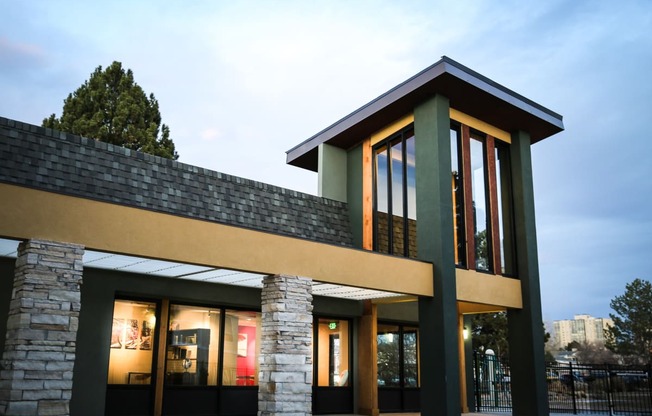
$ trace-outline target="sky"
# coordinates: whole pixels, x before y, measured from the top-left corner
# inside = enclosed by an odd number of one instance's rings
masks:
[[[181,162],[313,194],[317,194],[317,175],[285,164],[285,152],[440,59],[447,56],[563,116],[566,130],[532,146],[542,307],[545,320],[571,319],[577,313],[607,318],[611,298],[624,292],[625,284],[637,278],[652,280],[652,268],[646,261],[652,258],[652,129],[646,124],[652,120],[652,2],[647,0],[453,1],[168,1],[162,0],[97,2],[0,0],[3,16],[0,28],[0,116],[38,125],[52,113],[60,117],[64,98],[83,84],[97,66],[106,67],[116,60],[132,70],[137,84],[158,99],[163,122],[169,125]]]

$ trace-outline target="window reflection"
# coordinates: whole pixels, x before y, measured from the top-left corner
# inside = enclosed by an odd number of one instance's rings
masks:
[[[224,329],[224,356],[223,385],[253,386],[258,384],[259,360],[261,341],[261,316],[260,312],[242,311],[233,311],[227,310],[225,314]]]
[[[378,387],[419,387],[419,369],[418,332],[418,328],[414,327],[399,325],[379,323],[377,327],[377,357]]]
[[[151,379],[153,362],[154,338],[156,323],[156,315],[157,309],[155,303],[123,300],[115,300],[114,306],[112,330],[111,334],[108,379],[108,384],[151,384]]]
[[[378,324],[377,331],[377,363],[378,387],[400,387],[400,361],[399,344],[400,340],[399,333],[399,329],[397,325]]]
[[[462,180],[461,148],[460,143],[461,137],[459,127],[450,128],[451,154],[451,181],[453,204],[454,237],[455,253],[455,264],[463,267],[466,263],[466,240],[464,224],[464,190]]]
[[[404,387],[419,387],[418,358],[418,329],[413,327],[405,327],[403,330],[403,353],[404,373],[403,377],[404,383]]]
[[[381,146],[375,150],[375,193],[376,215],[375,214],[376,229],[374,234],[375,240],[375,250],[382,253],[389,253],[389,222],[388,179],[388,167],[387,146]]]
[[[475,244],[475,266],[476,270],[485,271],[490,271],[492,266],[491,261],[490,250],[491,238],[487,235],[489,229],[488,205],[485,164],[485,148],[483,138],[472,133],[470,143],[471,175],[471,181],[473,212],[473,225]]]
[[[389,138],[374,149],[374,249],[379,252],[411,257],[415,259],[417,254],[416,239],[416,204],[415,155],[415,142],[412,128],[403,131]]]
[[[511,173],[510,163],[509,146],[496,140],[495,146],[496,168],[496,175],[498,198],[498,212],[500,243],[501,265],[503,275],[514,275],[514,238],[512,198],[511,187]]]
[[[416,243],[417,239],[416,234],[416,221],[417,217],[416,208],[416,179],[415,156],[415,138],[413,134],[405,141],[406,150],[405,155],[406,189],[408,234],[407,238],[409,246],[408,247],[408,257],[413,258],[417,258],[417,248]]]
[[[391,169],[392,183],[391,187],[392,195],[391,207],[392,217],[392,239],[393,243],[392,253],[405,253],[405,233],[404,224],[405,222],[403,206],[404,202],[403,147],[403,143],[400,139],[392,143],[391,148]]]

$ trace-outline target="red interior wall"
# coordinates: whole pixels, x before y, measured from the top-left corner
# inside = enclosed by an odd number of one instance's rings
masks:
[[[251,326],[238,326],[238,334],[247,334],[248,339],[247,352],[247,356],[245,357],[237,356],[237,377],[250,377],[249,382],[244,384],[253,384],[253,378],[256,373],[256,357],[255,350],[256,328]]]

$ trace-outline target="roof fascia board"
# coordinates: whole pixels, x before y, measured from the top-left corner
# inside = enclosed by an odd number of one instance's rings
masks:
[[[496,97],[524,111],[528,112],[541,119],[563,130],[563,117],[557,113],[501,85],[461,64],[446,57],[442,59],[449,65],[446,69],[446,72],[466,82],[471,85]]]
[[[286,152],[286,163],[290,163],[305,154],[381,110],[439,77],[443,74],[447,73],[511,105],[563,130],[563,120],[562,116],[503,86],[459,63],[443,55],[440,60],[363,106]]]
[[[317,147],[321,144],[327,141],[379,111],[383,108],[422,86],[429,81],[436,78],[445,72],[444,64],[444,58],[403,82],[361,107],[286,152],[288,163],[298,157]]]

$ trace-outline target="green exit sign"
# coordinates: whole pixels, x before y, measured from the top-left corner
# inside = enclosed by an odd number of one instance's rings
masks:
[[[337,322],[330,322],[328,325],[328,326],[330,330],[334,330],[337,329]]]

